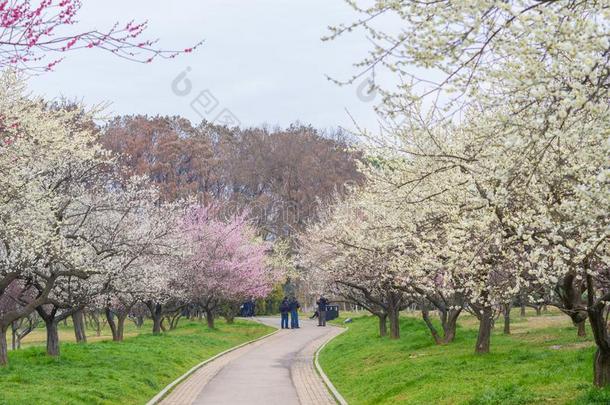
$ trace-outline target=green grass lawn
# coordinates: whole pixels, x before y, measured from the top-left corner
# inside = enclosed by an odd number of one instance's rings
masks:
[[[62,343],[61,356],[57,359],[46,357],[43,346],[32,346],[9,353],[10,366],[0,370],[0,404],[63,404],[144,404],[169,383],[200,362],[231,347],[271,332],[272,328],[252,322],[237,320],[231,326],[219,320],[215,329],[210,331],[203,323],[183,321],[178,329],[156,336],[146,331],[136,336],[128,337],[121,343],[104,340],[86,344]]]
[[[46,344],[46,331],[44,327],[44,323],[40,322],[39,326],[35,329],[22,340],[22,347],[38,346]],[[95,330],[89,325],[87,325],[86,333],[88,342],[95,342],[103,340],[112,340],[112,332],[105,321],[98,336]],[[152,321],[148,320],[138,329],[132,321],[128,320],[125,323],[124,338],[132,337],[152,330]],[[64,322],[59,323],[58,330],[61,342],[75,342],[75,335],[73,326],[71,320],[69,319]],[[7,335],[10,351],[10,330]]]
[[[414,316],[403,316],[401,323],[401,340],[393,340],[378,337],[376,318],[366,316],[354,318],[347,331],[329,343],[320,355],[321,365],[337,388],[350,404],[469,404],[473,405],[492,404],[513,405],[524,404],[610,404],[610,392],[592,388],[592,359],[594,348],[590,337],[578,338],[567,317],[557,313],[520,318],[516,312],[513,316],[513,334],[509,336],[502,335],[502,325],[500,320],[492,338],[491,353],[487,355],[474,355],[477,321],[469,316],[462,316],[455,343],[444,346],[435,345],[423,321]]]

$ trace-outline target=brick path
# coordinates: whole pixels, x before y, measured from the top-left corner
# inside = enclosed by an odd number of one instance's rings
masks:
[[[315,323],[308,320],[302,320],[300,330],[283,330],[267,338],[229,353],[208,364],[200,369],[172,391],[160,404],[167,405],[231,405],[235,404],[262,405],[280,405],[301,404],[332,405],[337,404],[316,372],[313,359],[315,352],[324,342],[340,333],[341,329],[334,327],[317,327]],[[261,322],[278,327],[279,318],[258,318]]]

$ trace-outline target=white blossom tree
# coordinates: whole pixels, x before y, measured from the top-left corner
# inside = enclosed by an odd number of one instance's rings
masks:
[[[88,249],[78,237],[78,233],[71,232],[65,225],[68,213],[78,211],[86,191],[102,186],[105,169],[110,162],[110,157],[95,141],[95,133],[83,126],[83,110],[52,109],[41,100],[25,98],[23,82],[8,72],[0,77],[0,227],[0,294],[15,280],[20,279],[30,284],[36,283],[40,287],[37,295],[14,311],[4,313],[0,319],[0,364],[7,363],[5,331],[13,321],[27,315],[46,301],[58,279],[68,277],[86,278],[93,267],[84,251]]]
[[[407,249],[400,224],[395,222],[396,218],[392,213],[376,205],[370,194],[363,190],[329,208],[319,223],[312,224],[301,239],[300,255],[302,266],[308,270],[307,278],[317,287],[319,293],[330,293],[363,307],[379,318],[380,335],[384,336],[387,332],[386,323],[389,319],[391,338],[396,339],[400,337],[399,312],[411,302],[414,294],[403,282],[402,275],[397,265],[397,261]]]
[[[465,194],[457,199],[466,226],[457,227],[449,234],[473,248],[476,240],[467,238],[468,232],[490,238],[476,259],[477,274],[489,279],[490,271],[498,266],[511,270],[511,263],[520,269],[507,279],[513,289],[557,291],[563,306],[575,323],[582,321],[582,313],[588,313],[598,350],[595,362],[595,383],[602,387],[610,382],[610,354],[606,319],[608,251],[608,169],[609,165],[608,122],[610,55],[608,2],[541,1],[527,0],[501,2],[453,1],[415,2],[405,0],[390,2],[375,1],[369,8],[360,8],[357,1],[347,1],[364,17],[353,24],[336,27],[329,37],[336,38],[349,31],[361,28],[367,31],[374,42],[372,52],[358,64],[362,69],[356,76],[371,70],[388,69],[396,75],[401,86],[382,89],[384,103],[379,110],[388,123],[399,117],[401,125],[388,128],[399,139],[399,143],[377,142],[410,158],[420,159],[434,171],[421,171],[414,181],[419,185],[437,174],[457,167],[466,182]],[[388,32],[380,22],[385,18],[395,18],[402,23],[399,32]],[[456,250],[453,261],[460,263],[460,253]],[[582,293],[586,288],[587,302],[583,304]],[[430,106],[424,114],[421,106]]]

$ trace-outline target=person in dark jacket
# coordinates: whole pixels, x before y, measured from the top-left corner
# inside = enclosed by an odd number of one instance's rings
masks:
[[[248,312],[248,317],[254,317],[255,315],[255,310],[256,304],[254,300],[254,299],[251,298],[249,301]]]
[[[290,309],[289,302],[287,297],[284,297],[279,307],[281,316],[281,328],[284,329],[288,329],[288,316]]]
[[[291,327],[292,329],[299,328],[298,311],[300,307],[300,305],[298,301],[297,301],[295,297],[291,297],[289,301],[289,306],[291,321]]]
[[[329,303],[327,299],[322,296],[320,296],[320,297],[316,303],[318,307],[318,326],[326,326],[326,311],[328,303]]]

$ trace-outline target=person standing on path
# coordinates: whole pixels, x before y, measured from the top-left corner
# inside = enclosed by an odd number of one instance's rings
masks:
[[[289,306],[291,321],[291,327],[292,329],[299,328],[298,314],[298,310],[300,306],[299,302],[297,301],[295,297],[291,297],[290,301],[289,302]]]
[[[328,303],[328,301],[324,296],[320,296],[320,297],[316,303],[318,307],[318,326],[326,326],[326,311]]]
[[[248,317],[254,317],[255,315],[256,303],[254,299],[250,297],[249,302],[249,310]]]
[[[287,296],[286,298],[285,296],[280,304],[279,308],[281,316],[281,328],[284,329],[288,329],[288,320],[290,308],[288,300]]]

